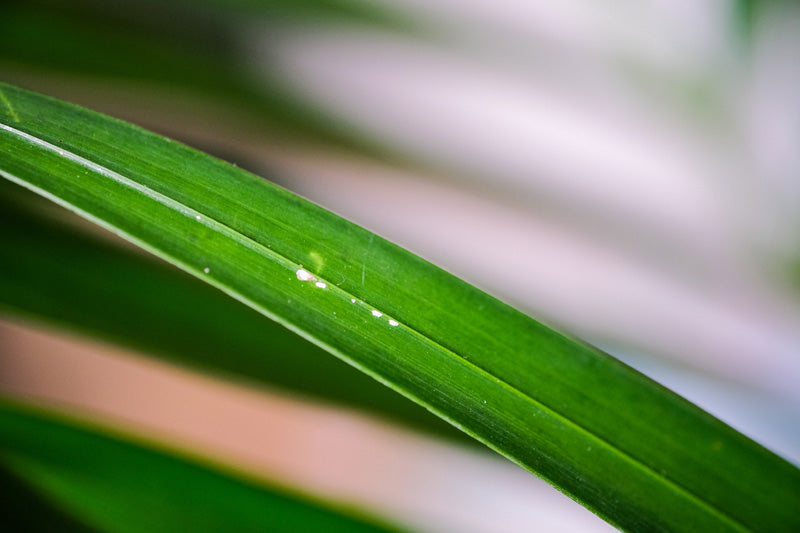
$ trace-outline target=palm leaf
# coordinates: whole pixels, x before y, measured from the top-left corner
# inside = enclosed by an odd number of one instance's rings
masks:
[[[0,401],[0,461],[6,507],[0,522],[9,531],[49,530],[54,531],[160,532],[191,531],[254,531],[264,532],[331,531],[370,533],[394,531],[364,518],[338,511],[282,489],[225,473],[214,468],[132,441],[131,437],[122,438],[105,434],[76,420],[60,419],[53,414],[27,409],[6,401]]]
[[[9,86],[1,86],[4,106],[0,108],[0,174],[82,215],[201,278],[397,390],[547,480],[620,528],[639,531],[796,531],[800,526],[800,472],[793,466],[671,392],[601,352],[554,331],[406,251],[264,180],[169,140],[95,113]],[[525,272],[508,272],[509,277],[525,276]]]

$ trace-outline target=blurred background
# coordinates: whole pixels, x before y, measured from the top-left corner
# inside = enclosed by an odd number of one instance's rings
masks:
[[[796,464],[800,464],[800,244],[800,4],[777,0],[566,0],[558,3],[535,0],[300,0],[104,1],[8,0],[0,6],[0,80],[71,101],[157,131],[259,174],[409,249],[553,327],[595,344],[674,390]],[[245,380],[224,381],[152,360],[139,352],[111,346],[89,326],[71,324],[68,310],[45,312],[0,298],[0,386],[3,392],[77,412],[157,438],[422,531],[498,531],[497,516],[506,531],[605,531],[609,526],[520,469],[483,450],[392,425],[359,409],[313,399],[313,391],[253,389]],[[74,218],[29,199],[23,203],[59,224],[115,247],[125,246]],[[20,259],[6,255],[1,261],[9,266]]]

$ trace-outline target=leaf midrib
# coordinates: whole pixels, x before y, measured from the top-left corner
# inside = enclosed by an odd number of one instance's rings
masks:
[[[291,323],[242,294],[234,288],[206,275],[196,267],[158,249],[135,236],[73,205],[50,193],[0,170],[0,174],[21,185],[25,186],[113,232],[158,256],[166,258],[172,263],[201,277],[209,283],[301,336],[333,353],[387,386],[420,404],[499,453],[526,469],[524,464],[518,463],[513,454],[504,453],[502,447],[493,444],[411,392],[386,380],[339,350]],[[143,195],[182,215],[193,218],[208,228],[295,272],[303,266],[227,225],[187,205],[104,166],[44,140],[0,122],[0,128],[32,144],[57,154],[95,173],[110,179]],[[679,483],[660,474],[653,468],[572,419],[503,380],[497,381],[497,376],[407,324],[398,320],[398,327],[405,329],[439,351],[451,356],[470,372],[492,378],[495,383],[512,394],[550,414],[556,419],[573,428],[587,439],[597,443],[651,477],[681,493],[741,531],[753,531],[751,529]],[[327,289],[366,304],[368,308],[378,310],[388,319],[393,317],[333,283],[313,273],[317,280],[327,283]]]

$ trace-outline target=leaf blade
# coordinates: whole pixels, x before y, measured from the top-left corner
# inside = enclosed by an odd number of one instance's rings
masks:
[[[43,203],[36,195],[22,196],[23,189],[4,182],[0,184],[0,248],[8,252],[0,256],[0,314],[14,315],[73,329],[202,370],[272,387],[376,414],[389,415],[392,420],[438,435],[474,443],[472,439],[411,402],[247,307],[241,305],[202,282],[159,261],[120,249],[63,226],[65,221],[50,222],[33,214]]]
[[[140,444],[126,435],[126,440],[74,419],[65,419],[44,411],[0,399],[0,462],[46,501],[50,502],[68,517],[97,531],[125,532],[150,531],[172,532],[186,528],[193,531],[346,531],[354,533],[387,533],[394,529],[378,525],[353,513],[347,514],[283,489],[248,480],[153,447],[148,443]]]
[[[800,519],[790,511],[800,500],[800,474],[797,469],[689,403],[599,351],[557,333],[417,257],[329,213],[255,177],[137,128],[73,107],[6,87],[21,123],[0,126],[0,148],[6,155],[0,174],[77,211],[202,278],[409,397],[550,482],[619,527],[635,530],[680,531],[792,531]],[[314,278],[297,276],[301,268]]]

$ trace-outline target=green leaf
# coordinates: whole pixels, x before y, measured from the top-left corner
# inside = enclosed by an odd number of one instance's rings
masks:
[[[634,531],[797,531],[800,527],[800,470],[681,398],[601,352],[558,333],[402,249],[264,180],[169,140],[86,110],[8,86],[0,86],[6,106],[0,109],[0,174],[69,208],[188,271],[293,330],[416,401],[554,485],[621,528]],[[518,271],[507,273],[513,279],[527,274]]]
[[[289,391],[390,417],[394,420],[432,433],[475,443],[472,439],[419,406],[337,359],[311,343],[206,284],[163,263],[87,236],[64,224],[63,218],[52,220],[34,214],[45,212],[40,198],[4,180],[0,180],[0,249],[8,251],[0,256],[0,311],[55,323],[215,373],[284,388]]]
[[[49,531],[65,533],[95,533],[96,530],[79,521],[51,503],[48,499],[37,492],[22,479],[3,466],[0,461],[0,484],[3,488],[3,498],[0,498],[0,526],[9,531],[33,531],[40,532]]]
[[[210,467],[143,445],[134,444],[129,436],[124,441],[72,420],[59,420],[53,416],[0,400],[0,461],[11,484],[4,484],[4,499],[26,503],[28,507],[3,513],[0,523],[7,531],[30,531],[39,526],[50,525],[58,527],[49,531],[66,531],[146,532],[206,531],[267,532],[329,531],[358,533],[395,531],[360,518],[353,517],[277,488],[235,477]],[[39,498],[36,508],[32,496]],[[47,521],[43,523],[41,513],[45,513]],[[21,511],[34,511],[36,516]]]
[[[387,26],[394,16],[357,1],[321,2],[310,0],[304,2],[239,0],[235,3],[207,0],[200,5],[196,2],[124,2],[59,2],[49,0],[13,0],[0,4],[0,64],[13,70],[33,68],[33,73],[62,72],[73,78],[81,74],[95,80],[114,79],[131,82],[143,88],[157,87],[180,98],[211,98],[221,109],[252,117],[252,127],[305,141],[319,142],[385,157],[396,157],[383,146],[355,132],[308,102],[301,100],[266,63],[254,72],[251,54],[240,34],[243,20],[260,14],[265,28],[286,24],[287,20],[336,19]]]
[[[759,0],[735,0],[731,6],[733,25],[733,29],[742,44],[746,45],[745,50],[749,49],[752,45],[754,32],[757,20]]]

